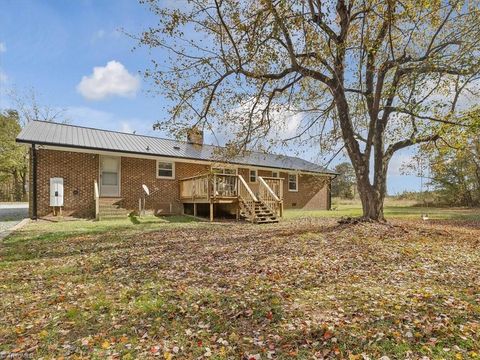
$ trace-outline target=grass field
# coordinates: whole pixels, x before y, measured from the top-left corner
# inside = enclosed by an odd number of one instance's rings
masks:
[[[445,208],[418,206],[414,201],[400,200],[394,200],[387,198],[385,202],[384,214],[386,218],[403,219],[420,219],[422,214],[428,213],[430,219],[473,220],[480,219],[480,209],[464,208]],[[317,211],[287,210],[284,215],[288,219],[294,218],[315,217],[357,217],[362,215],[362,211],[361,202],[354,200],[347,200],[333,199],[332,204],[332,211]]]
[[[286,212],[287,218],[279,224],[263,226],[232,223],[208,224],[188,217],[146,218],[99,222],[85,221],[39,222],[31,224],[7,238],[0,245],[0,358],[13,356],[29,358],[122,359],[152,358],[175,359],[377,359],[387,355],[390,359],[477,359],[480,352],[480,218],[474,211],[437,209],[433,221],[423,222],[401,206],[389,206],[387,210],[392,216],[389,225],[368,224],[339,225],[334,217],[354,215],[358,209],[355,204],[340,204],[338,210],[327,212]]]

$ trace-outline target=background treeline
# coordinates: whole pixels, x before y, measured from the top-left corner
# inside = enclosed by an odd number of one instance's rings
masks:
[[[19,91],[15,88],[7,90],[6,94],[10,103],[10,109],[0,109],[0,201],[28,201],[28,170],[29,162],[28,160],[29,152],[27,147],[14,141],[24,125],[33,120],[68,122],[64,115],[67,109],[46,106],[39,103],[38,96],[34,88]]]
[[[14,140],[21,130],[20,118],[18,112],[11,110],[0,112],[0,201],[27,201],[28,165],[28,151],[27,147],[17,144]]]

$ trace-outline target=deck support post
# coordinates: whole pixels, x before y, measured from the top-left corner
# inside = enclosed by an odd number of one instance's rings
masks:
[[[236,211],[236,220],[239,221],[240,219],[240,208],[238,203],[237,202]]]
[[[197,214],[197,203],[194,203],[193,206],[193,214],[196,218]]]
[[[214,218],[214,206],[213,202],[210,202],[210,222],[213,222]]]

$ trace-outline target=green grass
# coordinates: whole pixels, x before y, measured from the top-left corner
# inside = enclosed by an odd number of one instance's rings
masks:
[[[385,203],[384,212],[386,219],[420,219],[422,214],[428,213],[430,219],[449,220],[475,220],[480,221],[480,209],[462,208],[441,208],[435,207],[413,206],[412,201],[400,201],[387,199]],[[334,199],[332,203],[332,211],[322,210],[313,210],[311,211],[290,209],[285,211],[285,218],[289,219],[311,217],[332,217],[336,218],[345,217],[358,217],[362,215],[362,209],[360,201],[353,201]]]
[[[35,240],[50,241],[56,241],[76,236],[86,236],[102,234],[107,232],[116,233],[121,233],[126,232],[130,233],[159,230],[159,229],[172,227],[179,228],[183,226],[201,226],[207,224],[203,221],[189,216],[173,216],[157,217],[150,215],[140,217],[130,217],[123,219],[115,219],[98,221],[82,219],[69,219],[64,221],[60,218],[57,220],[40,220],[37,222],[31,222],[4,240],[5,244]]]

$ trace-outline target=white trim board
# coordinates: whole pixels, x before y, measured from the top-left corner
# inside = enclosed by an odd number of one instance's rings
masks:
[[[311,175],[336,178],[335,174],[311,172],[312,171],[303,171],[281,168],[258,166],[254,165],[230,163],[211,160],[212,161],[190,159],[178,157],[170,157],[155,155],[126,153],[118,151],[111,151],[77,148],[65,146],[61,146],[43,145],[37,144],[37,149],[43,149],[72,152],[93,154],[111,156],[136,158],[171,161],[178,162],[200,164],[208,165],[216,167],[220,167],[220,165],[239,168],[263,170],[270,171],[275,171],[287,173],[293,173]]]

